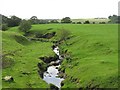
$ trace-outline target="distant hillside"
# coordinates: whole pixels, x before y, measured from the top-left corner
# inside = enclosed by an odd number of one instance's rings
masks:
[[[104,18],[88,18],[84,19],[80,18],[82,19],[72,19],[71,18],[72,22],[76,22],[74,23],[79,22],[83,23],[88,20],[89,22],[90,20],[90,23],[96,22],[94,23],[105,22],[106,23],[110,21],[110,19]],[[60,22],[61,20],[62,19],[57,20]]]

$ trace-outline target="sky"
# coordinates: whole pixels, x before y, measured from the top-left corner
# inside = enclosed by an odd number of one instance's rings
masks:
[[[19,17],[24,19],[28,19],[32,17],[32,16],[36,16],[40,19],[60,19],[64,17],[69,17],[73,19],[82,18],[92,18],[103,17],[107,18],[109,16],[114,14],[118,15],[118,4],[119,0],[1,0],[0,3],[1,3],[0,8],[0,14],[2,14],[6,16],[10,16],[15,15]]]

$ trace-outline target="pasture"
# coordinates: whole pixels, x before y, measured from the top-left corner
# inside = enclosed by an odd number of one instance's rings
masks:
[[[43,66],[46,65],[43,61],[38,59],[41,56],[53,56],[54,52],[52,51],[51,47],[54,43],[48,42],[52,40],[56,40],[60,39],[60,30],[66,30],[70,32],[70,36],[71,38],[66,40],[67,46],[64,41],[60,46],[61,51],[63,52],[67,50],[66,56],[69,57],[64,59],[61,65],[60,69],[65,71],[65,80],[63,81],[64,85],[61,87],[64,88],[113,88],[111,87],[117,88],[118,86],[118,28],[117,24],[39,24],[37,25],[33,25],[28,36],[23,36],[23,33],[18,30],[18,27],[13,27],[6,31],[1,31],[2,35],[2,42],[3,48],[2,55],[4,55],[3,62],[4,64],[2,73],[2,77],[7,76],[5,75],[10,75],[14,77],[15,82],[11,82],[11,83],[3,81],[3,88],[49,88],[49,85],[44,81],[40,77],[37,71],[38,70],[37,63],[39,62],[43,64]],[[31,41],[26,38],[31,38],[35,37],[35,33],[42,33],[53,32],[53,30],[57,34],[46,42],[36,41]],[[23,74],[24,72],[29,74]]]

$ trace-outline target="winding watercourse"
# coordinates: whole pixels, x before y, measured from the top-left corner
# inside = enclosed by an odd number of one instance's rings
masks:
[[[53,49],[53,50],[55,53],[55,54],[59,56],[59,59],[55,62],[58,63],[59,63],[59,65],[55,65],[57,66],[53,65],[46,68],[48,69],[43,73],[43,80],[47,82],[48,84],[52,84],[58,87],[59,89],[61,86],[61,82],[65,79],[63,78],[59,78],[58,73],[59,75],[59,70],[58,69],[60,66],[60,63],[63,58],[61,56],[59,51],[59,47],[57,46],[56,45]]]

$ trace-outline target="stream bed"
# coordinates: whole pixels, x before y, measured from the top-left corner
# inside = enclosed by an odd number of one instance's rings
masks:
[[[57,63],[58,61],[59,65],[54,66],[54,65],[47,67],[47,72],[46,70],[43,74],[43,80],[47,82],[48,84],[52,84],[58,87],[59,89],[61,86],[61,82],[65,79],[63,78],[59,78],[58,76],[59,72],[58,69],[60,66],[60,63],[62,59],[63,59],[60,54],[59,51],[59,47],[57,46],[53,48],[53,50],[55,53],[55,54],[59,56],[59,59],[56,61]]]

